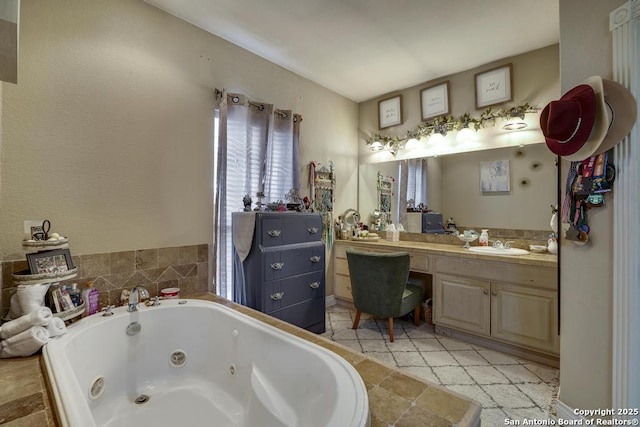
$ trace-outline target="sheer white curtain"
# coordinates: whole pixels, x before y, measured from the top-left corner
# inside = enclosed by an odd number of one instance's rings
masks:
[[[403,225],[407,225],[405,208],[408,200],[414,200],[414,205],[417,206],[421,203],[428,207],[427,186],[427,159],[412,159],[400,161],[400,170],[399,196],[398,205],[400,209],[399,214],[399,220]]]
[[[216,266],[216,285],[218,294],[229,299],[233,299],[233,253],[231,213],[241,211],[243,207],[243,197],[248,194],[256,203],[256,194],[260,192],[264,193],[263,203],[273,202],[285,199],[285,194],[293,188],[300,189],[298,161],[299,127],[301,116],[293,114],[289,111],[277,110],[273,105],[249,100],[246,96],[238,94],[230,94],[223,90],[217,93],[219,112],[219,127],[216,145],[214,203],[214,259]]]

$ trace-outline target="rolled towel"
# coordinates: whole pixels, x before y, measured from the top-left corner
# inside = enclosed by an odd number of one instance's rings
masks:
[[[33,326],[28,329],[1,342],[0,358],[23,357],[29,356],[37,352],[43,345],[47,343],[50,338],[48,330],[44,327],[40,326]]]
[[[7,339],[20,333],[28,329],[33,326],[44,326],[48,325],[53,317],[51,310],[47,307],[41,307],[36,310],[17,319],[4,323],[0,328],[0,339]]]
[[[53,317],[47,328],[51,338],[62,335],[67,333],[67,329],[63,320],[57,317]]]
[[[19,285],[17,289],[17,293],[21,309],[23,314],[30,313],[45,305],[44,300],[45,300],[45,296],[50,286],[50,283],[42,283],[44,284],[28,285]]]

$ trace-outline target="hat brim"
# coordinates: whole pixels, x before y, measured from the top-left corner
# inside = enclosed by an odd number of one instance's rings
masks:
[[[579,115],[575,117],[576,121],[572,121],[566,126],[576,127],[572,135],[564,141],[557,139],[545,132],[545,129],[549,130],[553,124],[548,120],[564,120],[561,115],[556,114],[554,108],[555,104],[553,102],[548,104],[541,113],[540,119],[541,127],[545,136],[545,141],[549,149],[554,153],[561,156],[572,155],[582,148],[584,144],[588,139],[593,128],[593,123],[596,117],[596,106],[597,98],[591,85],[582,84],[573,88],[564,94],[559,101],[572,101],[579,105]]]
[[[614,81],[602,78],[598,76],[592,76],[584,82],[593,88],[596,95],[596,118],[593,129],[589,138],[578,151],[564,157],[569,161],[580,161],[605,152],[617,145],[632,129],[637,117],[637,104],[631,92],[624,86]]]

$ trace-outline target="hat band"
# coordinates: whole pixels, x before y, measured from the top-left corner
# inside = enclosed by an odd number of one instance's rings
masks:
[[[579,130],[582,118],[578,118],[577,124],[574,130],[570,136],[566,139],[561,141],[557,141],[560,143],[565,143],[569,141],[575,136],[578,131]]]

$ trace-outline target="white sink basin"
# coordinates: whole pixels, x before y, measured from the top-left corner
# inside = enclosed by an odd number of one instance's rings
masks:
[[[517,248],[507,248],[509,249],[501,248],[497,248],[485,246],[474,246],[469,248],[470,251],[475,252],[494,255],[506,255],[504,256],[513,255],[528,255],[530,252],[526,250]]]

